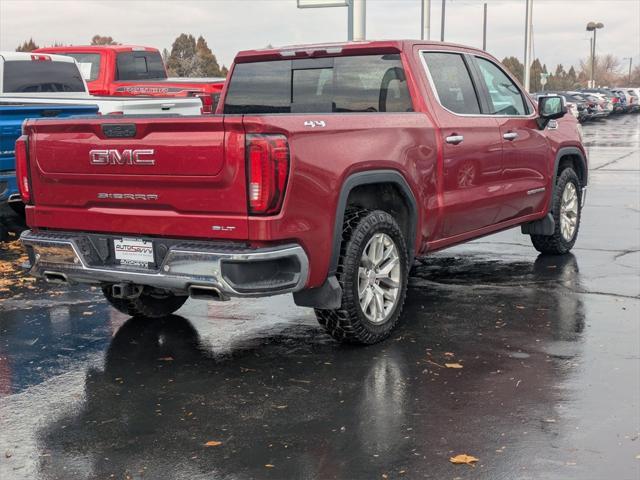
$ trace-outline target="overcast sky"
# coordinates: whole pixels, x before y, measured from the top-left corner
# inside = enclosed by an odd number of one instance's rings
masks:
[[[346,8],[296,9],[296,0],[40,0],[0,0],[0,50],[14,50],[18,44],[31,37],[41,46],[59,42],[67,44],[86,44],[94,34],[109,35],[119,42],[169,49],[174,38],[182,32],[203,35],[220,61],[228,66],[237,50],[310,42],[341,41],[346,39]],[[584,30],[588,21],[602,21],[606,27],[598,32],[597,49],[599,53],[612,53],[621,58],[632,56],[634,65],[640,64],[640,0],[534,0],[534,53],[551,69],[558,63],[578,65],[580,59],[588,56],[590,35]],[[397,38],[420,38],[420,0],[367,0],[367,38],[372,39]],[[489,7],[488,51],[499,58],[513,55],[523,58],[524,42],[525,0],[485,0]],[[445,40],[475,46],[482,47],[482,0],[447,0]],[[440,39],[440,0],[432,0],[432,38]]]

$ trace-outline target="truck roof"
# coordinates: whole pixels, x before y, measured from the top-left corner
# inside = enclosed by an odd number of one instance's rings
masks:
[[[34,55],[33,52],[24,52],[4,51],[0,51],[0,56],[6,61],[27,61],[38,60],[38,58],[33,58]],[[69,63],[73,63],[76,61],[74,59],[68,56],[58,55],[51,55],[47,54],[51,61],[64,62]]]
[[[375,40],[311,44],[291,45],[278,47],[241,51],[236,55],[235,62],[240,63],[258,60],[304,57],[315,57],[343,55],[355,55],[367,53],[397,53],[417,45],[445,47],[477,52],[486,53],[479,49],[459,44],[435,41],[404,39],[402,40]]]
[[[116,52],[146,51],[151,52],[158,52],[157,48],[135,45],[68,45],[64,46],[42,47],[33,51],[37,52],[41,51],[54,52],[67,52],[71,50],[86,52],[98,52],[108,50]]]

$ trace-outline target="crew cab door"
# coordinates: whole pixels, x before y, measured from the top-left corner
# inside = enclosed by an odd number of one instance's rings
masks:
[[[486,113],[494,117],[498,123],[503,144],[502,173],[502,182],[503,188],[501,209],[497,221],[505,221],[538,212],[543,208],[550,179],[552,162],[550,160],[551,150],[544,132],[538,129],[535,111],[527,96],[507,74],[495,62],[480,56],[475,56],[474,61],[477,68],[478,78],[477,82],[487,97],[488,109]]]
[[[442,205],[439,225],[431,237],[432,241],[461,235],[496,223],[500,209],[502,165],[502,141],[497,120],[490,116],[482,115],[481,98],[473,81],[468,56],[461,53],[437,51],[420,51],[432,89],[432,109],[440,129],[443,156],[442,161],[441,196]]]

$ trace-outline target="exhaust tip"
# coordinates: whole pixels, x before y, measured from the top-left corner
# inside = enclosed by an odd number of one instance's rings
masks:
[[[121,299],[131,299],[139,297],[142,292],[143,287],[139,285],[135,285],[127,283],[122,283],[120,284],[113,284],[111,287],[111,293],[114,298]]]
[[[68,281],[67,277],[64,273],[56,272],[50,272],[48,271],[43,273],[43,276],[47,283],[56,283],[61,284],[68,283]]]
[[[209,286],[190,286],[188,290],[189,296],[194,299],[204,300],[225,301],[229,300],[229,298],[221,292],[218,288]]]

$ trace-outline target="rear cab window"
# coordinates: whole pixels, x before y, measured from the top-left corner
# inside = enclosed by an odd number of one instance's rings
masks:
[[[52,92],[86,92],[84,81],[77,66],[74,62],[66,62],[46,60],[9,60],[4,62],[3,81],[3,93],[29,93]]]
[[[167,77],[162,58],[159,52],[135,51],[130,52],[121,52],[116,55],[116,80],[122,81],[166,79]]]
[[[387,54],[270,61],[235,64],[225,101],[224,113],[233,114],[313,113],[412,112],[413,107],[400,54]]]

